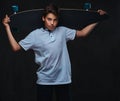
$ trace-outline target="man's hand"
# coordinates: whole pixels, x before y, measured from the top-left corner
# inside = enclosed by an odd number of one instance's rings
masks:
[[[5,27],[8,27],[9,25],[10,19],[7,14],[4,19],[3,18],[2,22]]]
[[[100,9],[96,11],[101,15],[107,14],[107,12],[103,10]]]

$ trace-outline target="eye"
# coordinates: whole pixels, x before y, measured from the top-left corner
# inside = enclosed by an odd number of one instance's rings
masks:
[[[48,17],[48,21],[51,21],[53,19],[49,18]]]
[[[57,19],[54,19],[54,21],[57,21]]]

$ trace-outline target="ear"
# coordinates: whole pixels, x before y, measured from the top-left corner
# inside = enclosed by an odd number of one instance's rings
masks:
[[[42,15],[42,20],[45,21],[44,15],[43,17]]]

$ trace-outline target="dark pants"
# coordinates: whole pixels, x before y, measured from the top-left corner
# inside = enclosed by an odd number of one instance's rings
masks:
[[[71,94],[69,93],[71,93],[70,89],[71,91],[70,86],[70,84],[66,84],[68,85],[37,85],[37,101],[71,101]]]

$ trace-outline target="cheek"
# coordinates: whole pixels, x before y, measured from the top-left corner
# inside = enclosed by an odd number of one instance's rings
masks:
[[[55,22],[54,25],[57,26],[58,22]]]
[[[45,24],[48,25],[49,25],[49,21],[45,21]]]

